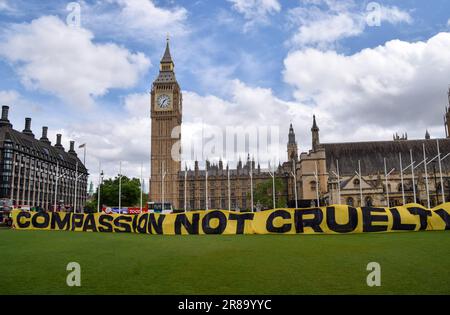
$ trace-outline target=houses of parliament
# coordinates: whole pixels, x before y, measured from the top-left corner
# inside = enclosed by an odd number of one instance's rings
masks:
[[[424,166],[424,153],[430,162],[440,152],[443,156],[450,152],[450,110],[448,106],[445,116],[445,126],[447,138],[432,140],[427,130],[424,139],[409,140],[407,136],[394,136],[393,140],[385,141],[343,143],[321,143],[320,138],[320,130],[316,117],[312,117],[311,138],[311,149],[307,152],[299,152],[293,125],[286,128],[289,133],[286,151],[286,162],[279,164],[274,174],[278,181],[283,181],[283,188],[276,192],[276,200],[285,200],[285,207],[306,207],[331,204],[347,204],[353,206],[397,206],[402,204],[415,202],[426,205],[429,198],[432,206],[442,202],[442,191],[446,200],[450,200],[450,158],[443,160],[440,166],[443,174],[442,182],[437,169],[436,159]],[[171,203],[174,209],[220,209],[251,210],[250,191],[250,172],[252,176],[254,189],[261,183],[272,181],[272,174],[267,170],[263,170],[249,155],[245,161],[239,161],[236,168],[231,169],[221,161],[215,164],[206,161],[206,169],[201,170],[196,160],[194,169],[182,169],[181,161],[175,161],[172,157],[172,151],[179,140],[172,138],[172,130],[182,125],[183,100],[180,86],[177,81],[175,73],[175,65],[170,51],[168,40],[160,65],[159,73],[151,88],[151,172],[149,201]],[[400,166],[406,167],[415,161],[416,168],[400,172]],[[385,170],[394,170],[387,180]],[[258,200],[254,199],[254,205],[258,205]],[[272,196],[272,190],[266,192]],[[450,104],[450,90],[448,98]]]

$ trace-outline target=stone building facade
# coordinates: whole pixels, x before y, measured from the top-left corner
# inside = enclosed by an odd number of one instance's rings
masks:
[[[428,163],[436,156],[439,142],[441,158],[450,152],[450,107],[446,109],[445,120],[447,139],[432,139],[427,131],[424,140],[409,140],[406,134],[401,136],[395,135],[392,141],[359,142],[353,143],[321,143],[319,126],[314,115],[311,131],[311,150],[299,154],[293,126],[289,128],[286,162],[279,164],[274,176],[284,182],[284,190],[276,192],[276,198],[284,197],[287,201],[286,206],[292,207],[296,204],[300,207],[341,203],[356,206],[384,206],[388,204],[388,190],[390,206],[403,204],[403,194],[405,203],[415,202],[427,205],[429,196],[431,206],[442,202],[440,178],[436,163],[427,164],[427,171],[422,163],[424,148]],[[182,94],[174,72],[174,66],[168,42],[162,59],[158,76],[152,86],[151,97],[151,114],[152,124],[150,200],[157,202],[167,201],[176,209],[227,209],[242,210],[251,208],[250,192],[251,188],[250,172],[252,175],[254,187],[273,178],[269,170],[262,170],[249,156],[246,162],[239,161],[236,168],[232,169],[221,161],[213,165],[207,160],[205,170],[200,170],[196,160],[194,169],[181,170],[181,161],[175,161],[170,154],[181,138],[181,133],[177,133],[178,139],[173,137],[173,132],[182,122]],[[446,200],[450,200],[450,157],[442,161],[443,181]],[[385,160],[387,172],[393,169],[386,182],[385,171]],[[414,181],[410,165],[414,161]],[[400,156],[403,173],[399,172],[400,168]],[[294,182],[294,171],[298,182]],[[417,196],[414,201],[414,190]]]
[[[312,134],[313,143],[311,152],[301,154],[299,163],[298,174],[301,199],[313,200],[318,195],[322,204],[346,204],[356,206],[395,206],[414,202],[427,206],[429,199],[431,207],[443,202],[442,191],[446,201],[450,200],[450,158],[445,158],[450,151],[450,138],[432,139],[427,131],[423,140],[408,140],[407,135],[401,137],[395,136],[392,141],[384,141],[341,143],[320,143],[318,136],[319,131],[315,118]],[[318,165],[318,186],[315,178],[310,175],[314,172],[315,165]],[[439,167],[438,152],[443,159]],[[427,163],[426,170],[423,162],[426,157]],[[450,117],[448,108],[445,117]],[[439,168],[442,170],[442,186],[441,179]],[[449,126],[446,119],[447,136]],[[414,165],[414,171],[411,166]]]
[[[267,170],[262,170],[260,166],[255,166],[255,161],[248,157],[246,163],[238,162],[237,169],[230,169],[228,165],[225,167],[221,161],[217,164],[206,163],[206,170],[200,170],[198,166],[198,162],[195,162],[195,169],[182,171],[179,176],[179,193],[180,207],[183,208],[185,204],[184,197],[186,195],[186,210],[201,209],[218,209],[251,210],[251,181],[253,181],[253,188],[256,189],[257,185],[268,181],[272,181],[272,174]],[[275,191],[277,200],[281,198],[285,200],[290,201],[294,199],[294,186],[292,173],[292,168],[290,163],[284,163],[277,167],[274,174],[276,179],[282,181],[284,189],[279,191]],[[254,202],[255,209],[262,209],[255,197]],[[272,190],[266,192],[272,196]]]
[[[3,106],[0,122],[0,199],[5,202],[17,207],[39,208],[45,210],[53,210],[56,201],[57,209],[73,209],[77,203],[77,211],[81,211],[86,203],[88,171],[78,157],[74,147],[75,143],[70,141],[70,149],[66,152],[60,141],[62,136],[58,133],[56,144],[53,146],[47,136],[48,127],[42,127],[42,135],[41,139],[36,139],[31,129],[31,118],[25,118],[25,129],[21,132],[14,129],[8,118],[9,106]],[[77,200],[75,203],[75,195]]]

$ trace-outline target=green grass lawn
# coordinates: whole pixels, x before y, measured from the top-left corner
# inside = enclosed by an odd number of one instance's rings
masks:
[[[270,235],[222,236],[156,236],[129,234],[83,233],[46,231],[19,231],[0,229],[0,294],[450,294],[450,232],[426,232],[387,234],[274,236]],[[380,263],[382,270],[382,287],[370,288],[366,285],[366,265],[372,261]],[[73,261],[81,264],[82,286],[77,289],[66,286],[67,264]]]

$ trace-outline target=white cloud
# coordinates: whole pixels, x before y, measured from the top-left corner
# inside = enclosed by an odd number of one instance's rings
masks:
[[[447,22],[447,26],[450,26],[450,18]]]
[[[436,128],[443,135],[442,114],[447,103],[446,94],[449,82],[450,62],[446,52],[450,50],[450,33],[440,33],[426,41],[411,43],[398,40],[394,40],[373,49],[365,49],[353,55],[348,56],[331,51],[322,51],[315,49],[300,50],[289,54],[285,60],[284,80],[295,88],[295,97],[300,102],[308,100],[315,104],[315,110],[322,112],[321,118],[328,140],[338,140],[388,139],[390,134],[396,131],[403,132],[392,128],[404,128],[413,137],[423,137],[426,128]]]
[[[0,11],[7,11],[11,10],[11,7],[9,5],[7,0],[0,0]]]
[[[344,38],[360,35],[364,29],[363,22],[361,19],[357,19],[349,13],[341,13],[337,15],[331,15],[325,14],[322,18],[318,18],[311,22],[306,22],[300,26],[297,33],[293,36],[292,41],[295,45],[300,45],[300,46],[312,44],[317,45],[329,44]]]
[[[186,23],[188,12],[185,8],[177,6],[169,8],[163,8],[159,7],[151,0],[112,0],[105,2],[98,2],[91,5],[83,4],[83,12],[85,12],[87,18],[81,20],[93,28],[98,32],[103,32],[107,31],[115,36],[126,36],[138,40],[159,39],[167,34],[171,36],[179,36],[188,33],[189,29]]]
[[[11,107],[15,111],[11,113],[16,116],[23,118],[25,116],[29,116],[33,114],[41,112],[43,108],[39,105],[34,103],[27,99],[26,99],[15,90],[0,90],[0,105],[6,105]]]
[[[134,86],[150,66],[150,61],[141,53],[131,53],[126,49],[110,43],[104,44],[95,44],[92,33],[82,28],[74,28],[70,27],[54,16],[45,16],[26,24],[14,25],[4,33],[0,47],[0,55],[13,63],[23,83],[30,88],[37,88],[54,94],[68,103],[78,106],[89,106],[93,104],[93,98],[104,95],[112,88],[128,88]]]
[[[19,99],[19,95],[16,91],[10,90],[2,90],[4,91],[0,91],[0,104],[5,105],[9,104],[14,103]]]
[[[368,16],[372,11],[367,11],[364,6],[359,6],[352,0],[339,1],[331,0],[314,0],[312,1],[307,1],[301,6],[294,8],[289,11],[289,22],[297,28],[297,30],[289,42],[295,46],[311,46],[321,48],[328,48],[341,39],[358,36],[362,34],[368,26]],[[394,6],[379,6],[379,12],[380,24],[385,22],[391,24],[408,23],[412,23],[412,18],[409,13]]]
[[[405,11],[403,11],[398,8],[394,6],[382,6],[381,9],[381,22],[385,21],[391,24],[395,24],[404,23],[411,24],[413,21],[413,19],[409,13]]]
[[[244,16],[244,18],[249,21],[245,25],[245,29],[247,30],[254,25],[260,23],[267,23],[270,15],[272,15],[281,11],[281,3],[277,0],[227,0],[233,4],[232,8]]]
[[[201,96],[193,92],[184,92],[183,96],[185,112],[184,112],[182,133],[184,153],[188,155],[187,160],[197,158],[200,162],[208,158],[214,160],[224,157],[225,152],[230,153],[230,148],[223,152],[221,147],[216,154],[206,153],[202,156],[201,145],[202,138],[207,139],[214,135],[216,131],[224,133],[227,128],[242,127],[254,131],[266,128],[278,128],[280,139],[272,144],[271,150],[267,155],[262,152],[257,153],[257,147],[251,144],[249,148],[232,147],[231,150],[237,149],[237,153],[230,162],[230,167],[235,167],[239,156],[244,160],[248,153],[256,156],[264,166],[268,159],[277,153],[282,161],[286,159],[286,147],[288,131],[290,121],[312,121],[312,109],[298,103],[288,102],[276,97],[271,89],[250,86],[238,80],[230,80],[226,86],[228,93],[227,100],[210,95]],[[300,145],[304,148],[309,145],[305,141],[309,127],[302,130],[297,125],[299,132],[298,137]],[[195,150],[190,150],[190,142],[194,143]],[[240,139],[246,135],[239,134]],[[265,148],[261,148],[263,152]]]
[[[91,179],[96,183],[98,175],[99,161],[102,163],[102,168],[107,178],[116,176],[119,172],[119,161],[122,161],[122,170],[125,175],[129,177],[140,177],[141,162],[144,167],[144,177],[148,179],[149,175],[151,126],[150,121],[150,96],[146,93],[141,94],[131,94],[126,96],[121,103],[121,109],[116,112],[108,111],[108,108],[103,108],[85,117],[84,121],[72,121],[62,127],[53,133],[59,131],[64,135],[63,139],[68,143],[69,139],[75,140],[77,144],[87,143],[87,165],[91,174]],[[77,153],[82,154],[81,148]]]

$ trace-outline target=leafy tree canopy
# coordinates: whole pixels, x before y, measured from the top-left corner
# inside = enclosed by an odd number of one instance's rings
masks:
[[[131,179],[125,176],[122,176],[121,183],[121,207],[136,207],[140,205],[140,196],[141,190],[140,179],[136,178]],[[112,179],[108,179],[103,182],[101,186],[100,200],[100,204],[112,207],[117,207],[119,204],[119,177]],[[98,197],[98,187],[92,199],[92,203],[96,206]],[[147,194],[143,194],[143,206],[145,207],[147,200]]]
[[[254,193],[254,200],[255,206],[259,205],[263,208],[268,209],[273,209],[273,183],[272,179],[269,179],[256,185]],[[276,178],[275,180],[276,202],[276,207],[279,208],[285,207],[287,202],[286,197],[283,193],[286,189],[284,181],[282,179]]]

